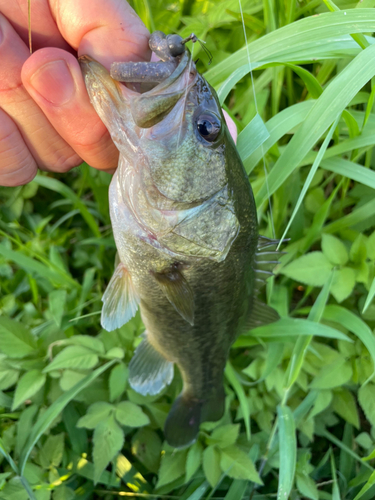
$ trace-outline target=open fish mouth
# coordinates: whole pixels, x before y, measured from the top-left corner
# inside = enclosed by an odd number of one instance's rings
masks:
[[[109,129],[108,123],[113,120],[115,113],[123,113],[123,118],[130,118],[124,108],[126,107],[130,113],[133,124],[140,128],[149,128],[162,120],[173,109],[176,104],[189,90],[196,80],[197,72],[189,51],[185,48],[184,41],[179,35],[166,35],[158,30],[151,35],[149,45],[153,53],[161,59],[157,62],[116,62],[112,64],[110,72],[99,63],[89,56],[85,55],[80,57],[79,61],[91,101],[102,119]],[[126,82],[130,87],[121,84]]]

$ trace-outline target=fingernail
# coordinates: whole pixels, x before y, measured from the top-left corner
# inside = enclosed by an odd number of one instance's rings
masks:
[[[51,104],[60,106],[67,103],[70,100],[74,93],[75,87],[73,78],[67,64],[64,60],[57,60],[45,64],[34,73],[30,79],[30,83],[35,90],[45,99],[51,103]]]

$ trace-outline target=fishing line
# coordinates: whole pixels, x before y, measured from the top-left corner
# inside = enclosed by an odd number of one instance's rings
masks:
[[[251,65],[250,53],[249,51],[244,19],[242,7],[241,0],[239,0],[239,4],[244,35],[247,54],[251,78],[253,95],[255,106],[256,113],[259,114],[255,89],[253,73]],[[264,151],[263,144],[262,142],[261,148],[266,185],[268,197],[269,204],[270,220],[274,239],[276,238],[275,233],[274,221],[273,217],[271,199],[269,190],[268,177],[268,173],[266,167],[264,156]],[[264,456],[258,472],[260,478],[262,474],[267,461],[267,457]],[[254,484],[249,496],[249,500],[252,500],[254,494],[256,489]],[[272,440],[273,442],[273,435]]]
[[[212,62],[213,58],[212,54],[209,50],[205,45],[206,41],[199,39],[193,32],[192,34],[188,36],[188,37],[181,41],[181,44],[185,44],[189,41],[193,41],[193,44],[197,42],[199,43],[202,49],[207,56],[209,60],[208,59],[208,64],[209,66]]]
[[[248,60],[251,78],[253,95],[255,106],[256,114],[259,114],[258,109],[254,80],[252,68],[251,63],[250,54],[248,46],[247,36],[245,26],[241,0],[239,0],[239,5],[242,23],[243,29]],[[265,162],[264,155],[264,151],[263,144],[262,142],[261,148],[266,185],[267,192],[269,204],[270,219],[272,230],[274,240],[276,238],[275,231],[273,215],[271,199],[268,181],[268,174]]]
[[[181,120],[179,130],[177,142],[177,148],[175,149],[178,149],[183,125],[184,116],[186,104],[190,78],[190,73],[193,59],[194,45],[194,39],[191,37],[196,35],[191,34],[189,38],[185,40],[188,41],[188,39],[193,41],[192,50],[191,50],[189,66],[188,71],[188,77],[186,85],[185,93],[183,101],[183,107],[181,116]]]
[[[32,40],[31,21],[31,0],[28,0],[28,34],[29,46],[30,54],[32,54]]]

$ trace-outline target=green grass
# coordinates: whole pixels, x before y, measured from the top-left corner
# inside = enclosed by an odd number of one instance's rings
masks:
[[[181,384],[178,376],[160,396],[143,397],[128,388],[128,364],[143,329],[139,316],[112,334],[100,329],[101,297],[113,271],[115,247],[110,226],[107,192],[111,176],[83,165],[67,175],[40,174],[31,184],[18,188],[0,188],[0,500],[69,500],[129,496],[149,498],[252,500],[271,499],[371,500],[375,495],[375,303],[375,200],[375,115],[373,111],[375,64],[375,0],[352,2],[272,0],[241,0],[257,101],[255,105],[238,0],[186,1],[134,0],[134,7],[150,28],[203,38],[214,58],[211,66],[197,43],[193,54],[239,128],[239,149],[256,197],[261,235],[274,236],[269,209],[271,203],[276,236],[289,238],[277,274],[267,285],[267,300],[283,318],[278,322],[241,335],[233,346],[226,370],[227,411],[221,422],[202,424],[198,441],[186,450],[174,451],[163,442],[162,425]]]

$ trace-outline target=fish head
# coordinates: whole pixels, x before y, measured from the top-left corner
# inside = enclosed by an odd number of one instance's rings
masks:
[[[178,202],[191,203],[199,203],[215,194],[227,183],[226,160],[226,124],[218,101],[215,92],[198,72],[189,54],[184,70],[176,81],[172,84],[172,88],[164,88],[158,93],[170,107],[168,113],[161,119],[156,118],[151,126],[142,131],[142,149],[149,161],[149,168],[154,184],[163,195]],[[139,101],[145,101],[144,110],[152,108],[152,101],[147,102],[148,97],[147,93],[140,96]],[[159,91],[157,87],[151,91],[154,95]]]
[[[81,56],[80,63],[90,99],[100,117],[107,127],[119,151],[139,171],[142,176],[148,179],[162,196],[180,203],[198,203],[208,198],[225,186],[227,182],[228,158],[227,151],[235,147],[226,126],[225,120],[215,92],[198,71],[189,51],[187,49],[175,59],[176,66],[173,72],[163,81],[144,93],[137,92],[114,80],[102,65],[88,56]]]

